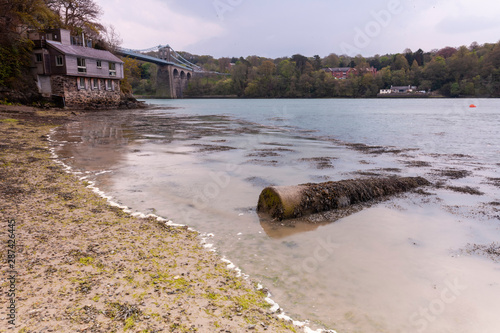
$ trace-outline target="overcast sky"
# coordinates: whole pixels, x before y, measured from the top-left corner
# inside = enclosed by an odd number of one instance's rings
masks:
[[[500,0],[354,0],[350,1],[318,0],[95,0],[103,10],[102,23],[114,26],[123,40],[123,48],[143,49],[162,44],[170,44],[176,51],[185,51],[200,55],[207,54],[217,57],[234,57],[256,55],[274,58],[293,55],[298,53],[307,56],[319,55],[323,57],[331,53],[370,56],[377,54],[396,53],[409,48],[414,51],[420,48],[426,51],[447,46],[469,45],[475,41],[479,43],[496,43],[500,38]]]

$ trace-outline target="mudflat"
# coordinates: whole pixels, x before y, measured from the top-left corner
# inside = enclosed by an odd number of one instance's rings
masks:
[[[264,299],[268,296],[266,290],[258,290],[255,282],[238,276],[214,253],[207,250],[201,245],[198,233],[185,227],[171,227],[153,217],[145,218],[134,217],[111,205],[87,187],[88,183],[69,173],[51,157],[48,139],[50,129],[77,118],[79,112],[56,110],[40,110],[29,107],[0,105],[0,229],[0,254],[2,294],[0,298],[0,332],[6,332],[13,328],[18,332],[247,332],[295,332],[298,328],[278,318]],[[14,304],[16,314],[10,315],[9,304]],[[6,295],[9,288],[13,290],[13,298]]]

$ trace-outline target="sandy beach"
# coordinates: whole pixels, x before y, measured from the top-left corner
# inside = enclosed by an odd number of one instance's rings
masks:
[[[42,110],[26,107],[1,105],[0,110],[0,221],[1,263],[0,332],[264,332],[294,332],[302,330],[278,318],[266,301],[267,290],[257,290],[257,282],[237,276],[217,255],[202,246],[198,233],[184,228],[167,226],[153,218],[136,218],[111,205],[87,187],[88,183],[69,173],[50,156],[48,136],[51,129],[78,117],[79,111]],[[15,308],[15,316],[9,308],[13,303]]]

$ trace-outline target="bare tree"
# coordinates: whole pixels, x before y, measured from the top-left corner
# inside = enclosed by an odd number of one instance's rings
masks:
[[[83,32],[92,37],[95,38],[99,35],[99,33],[105,29],[103,25],[98,20],[102,13],[101,8],[92,0],[45,0],[49,8],[59,15],[62,27],[70,30],[76,34]]]
[[[116,52],[116,51],[120,46],[123,42],[123,41],[113,25],[109,25],[111,26],[104,27],[100,34],[101,38],[99,43],[102,48],[108,50],[112,52]]]

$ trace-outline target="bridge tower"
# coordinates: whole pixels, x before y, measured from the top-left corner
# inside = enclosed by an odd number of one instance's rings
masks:
[[[173,51],[169,45],[167,45],[158,49],[158,58],[172,64],[173,65],[159,65],[157,73],[157,85],[156,96],[160,98],[183,98],[183,90],[187,89],[188,82],[192,75],[192,70],[188,69],[184,66],[176,66],[172,55]]]
[[[161,98],[183,98],[183,93],[186,88],[187,90],[188,83],[192,76],[192,71],[184,67],[170,64],[165,65],[158,65],[157,78],[156,97]]]
[[[169,45],[159,48],[158,53],[159,51],[159,58],[166,61],[171,62],[172,62],[171,51],[171,47]]]

